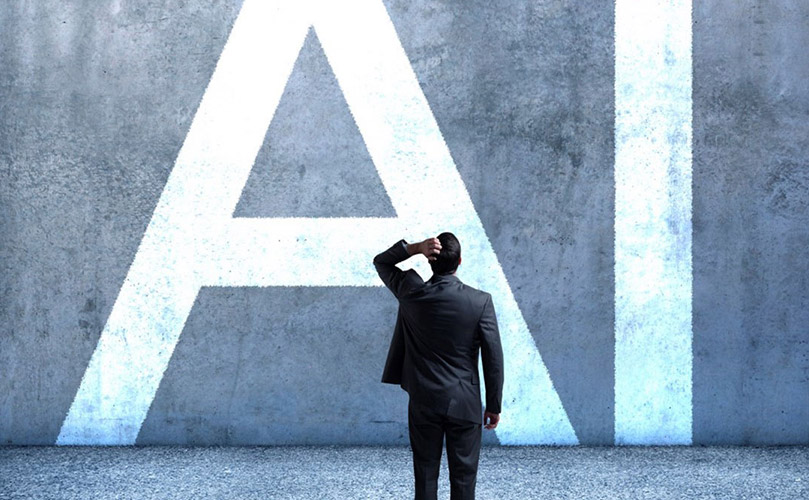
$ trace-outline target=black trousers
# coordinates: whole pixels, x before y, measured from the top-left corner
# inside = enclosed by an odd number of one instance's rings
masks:
[[[445,435],[450,481],[451,500],[473,500],[475,496],[475,489],[482,433],[482,426],[473,422],[456,419],[435,413],[428,408],[410,401],[408,408],[408,416],[409,434],[413,458],[416,500],[437,500],[437,483]]]

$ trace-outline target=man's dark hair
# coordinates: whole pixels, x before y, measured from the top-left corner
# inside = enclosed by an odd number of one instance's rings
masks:
[[[441,249],[436,260],[430,261],[430,265],[434,274],[441,275],[453,273],[458,267],[461,254],[461,249],[460,242],[452,232],[444,232],[437,236],[441,245]]]

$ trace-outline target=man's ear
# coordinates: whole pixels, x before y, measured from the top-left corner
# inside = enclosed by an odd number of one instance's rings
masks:
[[[458,266],[460,266],[461,262],[462,262],[462,258],[459,256]]]

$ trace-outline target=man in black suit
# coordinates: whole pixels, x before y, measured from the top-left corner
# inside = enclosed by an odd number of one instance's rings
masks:
[[[401,240],[375,257],[373,262],[381,279],[399,301],[397,320],[382,379],[384,383],[398,384],[409,393],[408,420],[410,441],[413,454],[416,500],[436,498],[440,464],[445,434],[452,500],[474,498],[481,440],[481,424],[487,429],[496,429],[501,409],[503,377],[503,356],[494,308],[490,294],[465,285],[454,273],[461,262],[460,243],[452,233],[446,232],[413,245]],[[434,275],[425,283],[414,270],[402,271],[395,265],[415,254],[421,254],[428,258]],[[482,358],[486,395],[486,408],[482,418],[478,368],[479,350]]]

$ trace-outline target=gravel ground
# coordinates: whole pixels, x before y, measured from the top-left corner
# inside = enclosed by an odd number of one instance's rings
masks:
[[[240,498],[317,499],[412,499],[412,465],[409,447],[284,446],[280,447],[178,447],[174,446],[122,447],[9,447],[0,447],[0,499],[42,498],[111,499],[117,498],[202,499]],[[676,498],[757,499],[809,499],[809,447],[582,447],[484,447],[481,452],[477,491],[477,499],[672,499]],[[439,498],[449,498],[448,473],[445,455],[439,480]]]

